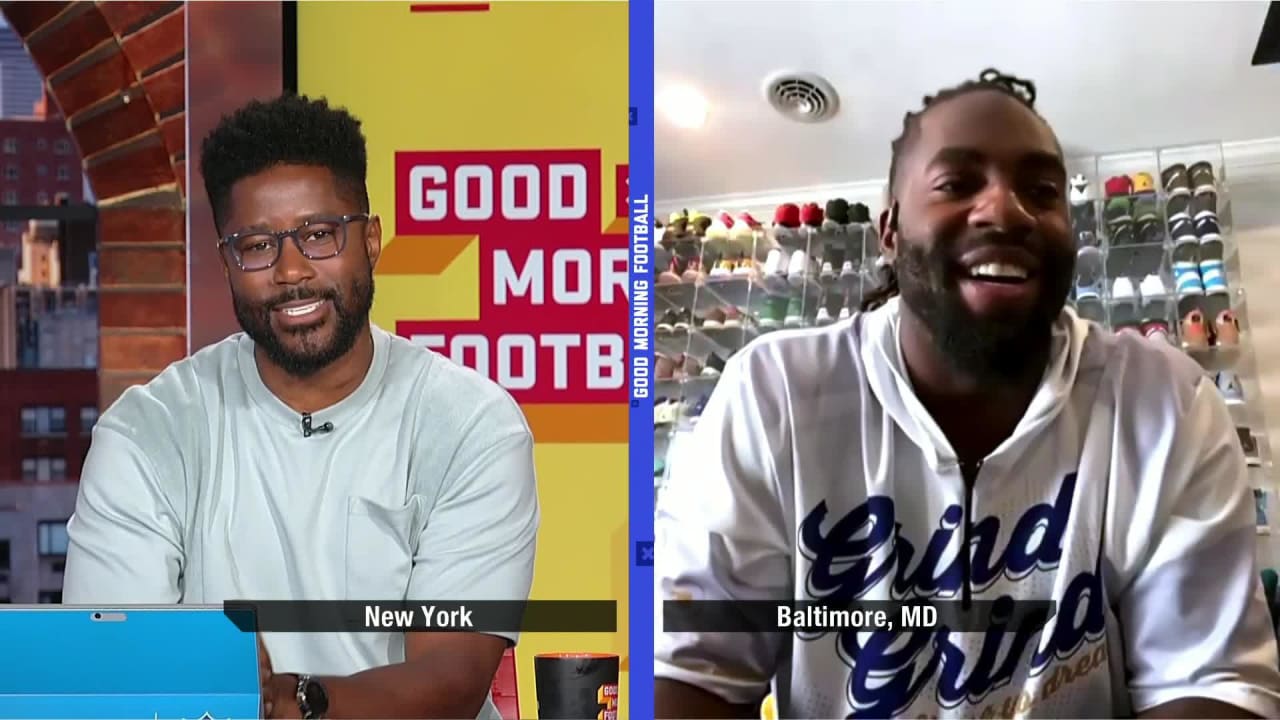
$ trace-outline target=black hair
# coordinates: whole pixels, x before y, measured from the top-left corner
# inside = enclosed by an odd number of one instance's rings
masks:
[[[326,100],[287,93],[274,100],[251,102],[221,120],[215,129],[204,139],[201,149],[201,171],[216,225],[220,233],[227,214],[232,185],[242,179],[276,166],[286,164],[322,167],[331,171],[341,192],[356,204],[360,212],[369,212],[367,185],[367,149],[359,120],[343,108],[331,108]]]
[[[928,110],[947,100],[976,91],[994,91],[1002,93],[1017,100],[1038,116],[1035,106],[1037,95],[1036,87],[1033,81],[1005,74],[991,67],[980,73],[977,80],[968,80],[958,85],[943,89],[932,95],[926,95],[922,101],[922,108],[916,112],[907,112],[904,117],[902,134],[891,142],[891,158],[888,181],[890,209],[889,223],[897,225],[895,202],[893,198],[900,158],[908,151],[918,135],[920,120]],[[872,310],[882,305],[898,293],[897,278],[892,265],[885,264],[877,267],[878,281],[876,287],[866,293],[861,304],[862,311]]]

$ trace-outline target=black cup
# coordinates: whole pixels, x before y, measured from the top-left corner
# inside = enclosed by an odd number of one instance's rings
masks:
[[[535,655],[534,662],[537,706],[539,720],[616,720],[618,703],[619,659],[617,655],[596,653],[546,653]]]

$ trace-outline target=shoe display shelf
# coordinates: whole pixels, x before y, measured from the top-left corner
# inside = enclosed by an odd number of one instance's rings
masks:
[[[1221,143],[1206,143],[1076,158],[1069,162],[1072,236],[1077,248],[1075,281],[1070,300],[1081,316],[1094,320],[1113,331],[1138,333],[1153,342],[1169,343],[1188,353],[1201,365],[1226,399],[1247,457],[1258,510],[1258,534],[1269,535],[1274,526],[1268,511],[1274,504],[1275,487],[1249,324],[1246,294],[1241,282],[1240,259],[1232,228],[1228,172]]]
[[[848,316],[860,304],[864,291],[875,285],[874,269],[879,255],[879,243],[866,206],[861,207],[862,222],[833,222],[809,203],[806,223],[776,222],[767,228],[745,212],[735,218],[724,212],[714,218],[688,211],[673,214],[658,232],[654,256],[657,321],[655,331],[656,368],[655,399],[655,490],[678,455],[678,445],[692,428],[710,396],[726,360],[759,335],[776,330],[826,325]]]

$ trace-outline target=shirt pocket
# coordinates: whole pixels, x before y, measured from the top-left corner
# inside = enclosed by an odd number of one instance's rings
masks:
[[[397,508],[388,508],[365,498],[352,496],[348,503],[346,557],[346,598],[361,600],[405,600],[413,567],[413,560],[415,507],[413,503]]]

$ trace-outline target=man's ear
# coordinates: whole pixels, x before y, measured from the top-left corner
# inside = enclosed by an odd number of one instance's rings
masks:
[[[382,229],[380,216],[372,214],[367,224],[367,232],[365,237],[366,249],[371,268],[375,268],[380,257],[382,246]]]
[[[879,239],[883,256],[889,260],[895,259],[898,233],[899,204],[891,199],[889,207],[880,213],[879,224]]]

